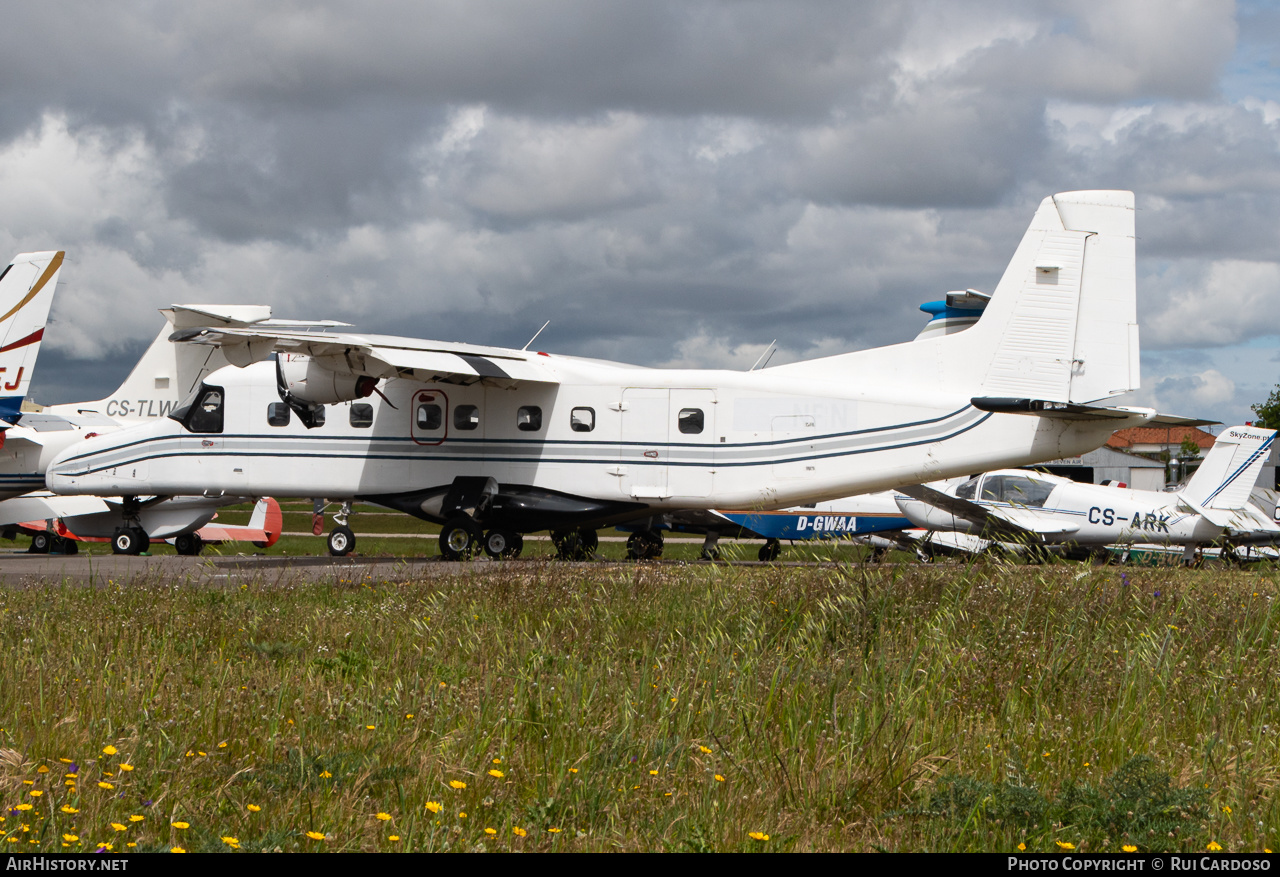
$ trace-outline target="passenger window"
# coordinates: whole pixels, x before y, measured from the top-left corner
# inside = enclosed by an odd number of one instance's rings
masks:
[[[325,406],[317,404],[311,412],[312,422],[312,428],[324,426],[326,419]]]
[[[454,427],[459,430],[464,431],[474,430],[478,428],[480,420],[478,407],[474,405],[457,405],[454,410]]]
[[[440,405],[432,403],[423,403],[418,405],[416,422],[419,430],[432,431],[440,429],[443,422],[443,413]]]
[[[540,407],[534,406],[523,406],[518,409],[517,416],[517,426],[520,431],[540,431],[542,423],[542,413]]]
[[[349,421],[351,427],[358,428],[371,428],[373,421],[373,405],[366,403],[353,403],[350,408]]]
[[[186,427],[193,433],[221,433],[223,429],[223,411],[224,389],[219,387],[204,387],[196,402],[191,408]]]
[[[571,415],[571,430],[577,432],[589,432],[593,431],[595,423],[595,413],[593,408],[587,407],[572,408]]]
[[[680,411],[678,417],[678,427],[680,432],[684,434],[699,434],[703,432],[704,426],[704,414],[701,409],[691,408],[687,408]]]
[[[267,415],[268,424],[273,427],[283,427],[289,425],[291,418],[291,411],[287,404],[280,402],[269,403]]]

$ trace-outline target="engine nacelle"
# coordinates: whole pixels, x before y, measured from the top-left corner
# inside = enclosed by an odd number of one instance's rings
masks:
[[[305,403],[328,404],[351,401],[367,397],[373,393],[378,380],[372,377],[338,373],[322,366],[309,356],[288,354],[278,357],[278,376],[282,398],[287,394],[290,399]]]

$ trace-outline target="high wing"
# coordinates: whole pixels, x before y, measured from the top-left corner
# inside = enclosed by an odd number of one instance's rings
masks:
[[[307,356],[334,373],[377,378],[410,378],[425,383],[437,382],[471,384],[482,381],[499,386],[510,386],[522,382],[559,383],[550,368],[536,360],[541,354],[519,350],[387,336],[324,332],[272,331],[250,328],[199,327],[177,331],[170,336],[171,341],[219,346],[231,364],[242,366],[267,359],[274,352]]]
[[[1078,525],[1057,522],[1045,516],[1014,507],[1008,508],[992,509],[924,485],[913,485],[899,488],[898,492],[941,509],[980,527],[984,535],[993,536],[1004,535],[1023,539],[1074,533],[1079,529]]]

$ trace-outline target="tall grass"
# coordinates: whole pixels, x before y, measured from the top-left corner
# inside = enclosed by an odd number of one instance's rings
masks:
[[[799,568],[479,564],[473,573],[424,581],[274,579],[227,589],[145,577],[94,588],[67,585],[0,589],[0,842],[8,849],[131,849],[436,850],[928,850],[1084,848],[1262,849],[1276,843],[1279,715],[1274,573],[1003,565]],[[1062,801],[1094,800],[1135,756],[1149,756],[1172,789],[1199,793],[1204,806],[1157,839],[1146,823],[1123,828],[1072,816]],[[1037,818],[1007,819],[994,801],[1013,788],[1050,803]],[[939,804],[957,784],[981,791],[960,810]]]

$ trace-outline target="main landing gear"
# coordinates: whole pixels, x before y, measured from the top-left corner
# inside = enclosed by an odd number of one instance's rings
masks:
[[[28,548],[28,552],[34,554],[74,555],[78,553],[78,542],[72,539],[59,536],[51,530],[47,530],[33,534],[31,543]]]
[[[772,562],[777,560],[781,552],[781,545],[778,539],[768,539],[758,552],[758,559],[762,562]]]
[[[656,560],[662,557],[664,542],[661,530],[648,529],[635,532],[627,540],[627,558],[633,560]]]
[[[193,533],[181,534],[174,539],[174,545],[177,554],[183,556],[196,556],[200,554],[204,546],[204,542],[198,533],[192,532]]]
[[[583,561],[593,559],[599,544],[597,531],[585,527],[572,530],[557,530],[551,532],[551,540],[557,551],[557,559],[576,561]]]
[[[523,539],[520,533],[502,528],[495,528],[485,532],[477,522],[467,515],[458,515],[448,520],[442,527],[439,538],[441,555],[448,561],[470,560],[481,552],[494,559],[511,559],[519,556],[523,548]]]

